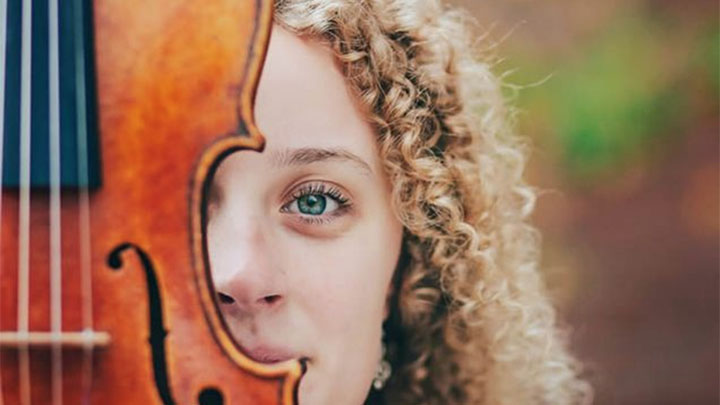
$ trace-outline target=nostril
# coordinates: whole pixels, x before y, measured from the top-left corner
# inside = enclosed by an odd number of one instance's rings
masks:
[[[235,303],[235,299],[230,296],[221,292],[218,292],[218,297],[220,302],[224,304],[231,304]]]
[[[281,296],[279,295],[270,295],[263,298],[264,302],[268,304],[272,304],[277,302],[280,300]]]

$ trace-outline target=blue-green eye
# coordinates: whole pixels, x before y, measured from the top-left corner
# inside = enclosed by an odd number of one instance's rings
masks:
[[[343,210],[349,207],[348,199],[334,186],[327,187],[322,183],[304,185],[293,194],[291,200],[283,206],[281,211],[299,214],[308,217],[317,217],[335,215],[340,215]]]
[[[327,199],[325,196],[317,194],[311,194],[300,197],[297,201],[298,211],[303,214],[312,215],[320,215],[324,212],[327,205]]]

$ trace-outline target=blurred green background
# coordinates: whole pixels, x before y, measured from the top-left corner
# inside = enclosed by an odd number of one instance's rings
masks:
[[[508,95],[518,109],[517,130],[533,140],[534,150],[526,175],[542,192],[534,218],[543,233],[543,269],[564,323],[571,329],[573,350],[586,365],[586,374],[596,390],[595,404],[718,404],[720,378],[718,369],[719,275],[719,140],[720,37],[718,1],[610,0],[599,2],[560,0],[503,0],[489,1],[453,0],[476,16],[479,33],[488,32],[495,43],[494,53],[501,57],[494,70],[505,75]]]

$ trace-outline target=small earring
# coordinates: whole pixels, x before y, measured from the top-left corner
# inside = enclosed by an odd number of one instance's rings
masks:
[[[391,366],[389,362],[385,359],[386,351],[386,345],[384,341],[381,345],[382,351],[382,355],[379,363],[377,367],[375,375],[373,379],[372,384],[373,388],[378,391],[382,389],[389,378],[392,372]]]

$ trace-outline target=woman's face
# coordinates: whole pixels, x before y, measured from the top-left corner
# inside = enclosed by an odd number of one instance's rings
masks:
[[[208,237],[210,262],[221,309],[234,336],[250,357],[268,363],[297,358],[307,358],[307,372],[300,383],[300,404],[361,404],[365,399],[380,358],[381,325],[388,312],[387,303],[391,281],[401,247],[402,227],[391,209],[389,184],[383,173],[372,130],[350,94],[329,50],[317,43],[301,39],[282,29],[274,27],[256,99],[256,122],[266,138],[265,152],[243,151],[231,155],[222,162],[214,178],[209,207]]]

